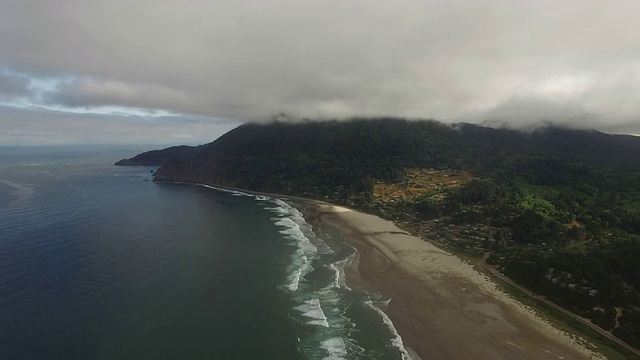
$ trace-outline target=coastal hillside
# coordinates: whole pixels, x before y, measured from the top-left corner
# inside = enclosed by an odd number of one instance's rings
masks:
[[[160,165],[165,161],[183,161],[194,158],[201,153],[204,148],[203,146],[192,146],[183,145],[170,147],[160,150],[153,150],[142,153],[130,158],[117,161],[114,165],[123,166],[133,166],[142,165],[151,166]]]
[[[202,153],[187,161],[179,158],[167,158],[167,163],[159,169],[156,180],[189,181],[239,187],[262,191],[282,192],[317,197],[356,201],[358,197],[369,196],[376,181],[402,181],[406,179],[406,167],[465,169],[482,176],[511,171],[542,181],[567,181],[588,169],[578,170],[580,166],[622,169],[640,169],[640,157],[635,156],[640,150],[640,138],[632,136],[610,135],[595,131],[574,130],[556,127],[544,127],[528,133],[513,130],[488,128],[469,124],[446,125],[435,121],[406,121],[395,119],[363,120],[295,123],[245,124],[229,132],[213,142],[198,149]],[[151,152],[139,155],[149,157]]]
[[[367,194],[376,180],[396,181],[403,178],[402,167],[411,165],[430,166],[434,164],[450,167],[461,167],[459,162],[467,147],[460,133],[443,124],[432,121],[426,122],[409,122],[390,120],[372,121],[287,123],[274,123],[266,125],[252,124],[243,125],[229,132],[207,146],[205,151],[198,157],[186,162],[171,162],[161,167],[155,177],[160,180],[201,182],[246,188],[254,190],[291,193],[303,195],[340,197],[345,199]]]
[[[255,124],[242,125],[203,147],[199,154],[188,160],[166,160],[155,174],[155,180],[211,184],[310,197],[349,205],[404,224],[426,238],[452,250],[490,264],[505,276],[608,331],[640,349],[640,262],[640,198],[640,137],[607,134],[591,130],[579,130],[549,126],[526,132],[467,124],[448,125],[434,121],[407,121],[395,119],[360,120],[349,121]]]

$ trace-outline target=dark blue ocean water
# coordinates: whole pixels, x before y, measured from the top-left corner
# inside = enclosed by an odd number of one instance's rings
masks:
[[[351,290],[344,281],[343,269],[354,253],[337,231],[328,228],[315,234],[302,216],[306,205],[267,197],[227,192],[196,185],[160,184],[148,181],[153,167],[115,167],[112,162],[148,149],[96,147],[55,147],[47,148],[0,148],[0,359],[400,359],[404,356],[396,336],[368,294]]]

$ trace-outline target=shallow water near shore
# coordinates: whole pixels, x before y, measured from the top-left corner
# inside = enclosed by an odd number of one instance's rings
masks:
[[[133,153],[111,148],[58,148],[42,150],[3,149],[0,161],[0,318],[0,358],[128,359],[133,358],[177,359],[400,359],[407,356],[377,306],[385,302],[349,288],[344,279],[344,268],[355,253],[337,230],[325,226],[314,231],[303,215],[306,204],[191,185],[161,184],[148,181],[153,167],[114,167],[112,163]]]

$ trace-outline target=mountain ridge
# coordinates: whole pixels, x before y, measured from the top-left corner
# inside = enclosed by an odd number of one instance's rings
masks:
[[[640,159],[630,154],[640,153],[640,137],[607,134],[591,130],[579,130],[556,127],[539,128],[529,133],[510,129],[494,129],[471,124],[448,125],[434,121],[406,121],[395,119],[365,120],[295,123],[245,124],[225,134],[213,142],[203,146],[202,152],[187,162],[169,161],[157,171],[156,180],[193,181],[243,187],[259,191],[285,191],[291,187],[295,190],[295,181],[286,180],[287,186],[276,186],[288,169],[282,162],[296,163],[297,168],[307,171],[337,171],[344,179],[352,178],[345,170],[358,170],[362,180],[328,181],[306,185],[311,186],[351,184],[358,188],[369,185],[365,180],[393,178],[402,166],[443,166],[457,168],[470,168],[482,172],[494,169],[507,152],[547,157],[556,157],[562,160],[602,167],[612,166],[627,169],[640,169]],[[262,168],[260,160],[270,163],[272,171]],[[334,161],[342,166],[324,166],[326,161]],[[251,174],[260,175],[260,179],[247,179]],[[309,195],[311,191],[303,191],[303,185],[297,189]],[[250,162],[254,165],[253,170],[246,167]],[[355,165],[349,158],[358,159]]]

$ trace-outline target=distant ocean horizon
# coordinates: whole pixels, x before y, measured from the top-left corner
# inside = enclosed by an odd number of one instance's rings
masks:
[[[304,218],[306,203],[194,185],[149,182],[155,167],[115,167],[113,162],[149,149],[101,146],[89,147],[0,148],[0,323],[0,359],[401,359],[407,357],[396,333],[381,309],[387,300],[357,289],[351,289],[345,281],[344,270],[355,254],[337,230],[324,226],[314,231]]]

